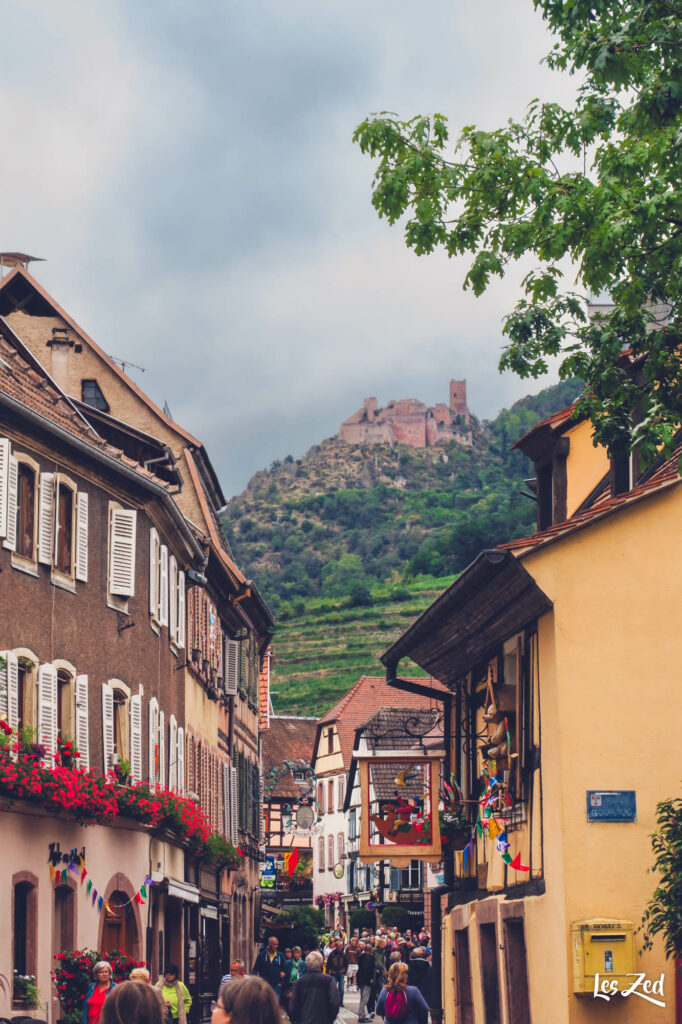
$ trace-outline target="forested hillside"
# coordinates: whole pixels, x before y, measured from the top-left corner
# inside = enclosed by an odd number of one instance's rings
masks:
[[[254,578],[280,620],[300,614],[312,598],[347,598],[352,605],[367,603],[372,586],[396,574],[408,581],[422,575],[449,576],[462,570],[481,549],[530,531],[536,518],[533,500],[523,494],[523,479],[532,471],[524,456],[509,447],[539,420],[570,403],[580,389],[576,382],[566,382],[515,403],[491,421],[473,424],[474,447],[466,448],[454,442],[426,449],[384,445],[352,446],[330,439],[312,447],[302,459],[287,458],[254,475],[244,492],[229,503],[223,525],[239,565]]]

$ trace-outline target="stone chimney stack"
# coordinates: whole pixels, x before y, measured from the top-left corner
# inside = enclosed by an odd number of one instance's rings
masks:
[[[69,394],[69,371],[70,351],[74,346],[74,341],[69,338],[68,328],[53,327],[52,332],[52,338],[45,343],[51,350],[51,363],[50,372],[52,377],[64,393]]]

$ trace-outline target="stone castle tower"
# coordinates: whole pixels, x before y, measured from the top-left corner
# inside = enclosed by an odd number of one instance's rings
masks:
[[[455,440],[467,446],[472,445],[472,433],[470,427],[470,415],[466,402],[466,380],[451,380],[449,386],[449,404],[437,403],[435,407],[430,407],[416,399],[391,400],[385,408],[379,408],[376,397],[365,398],[362,408],[342,422],[338,436],[339,440],[353,444],[372,444],[376,443],[401,444],[413,447],[428,447],[443,441]]]

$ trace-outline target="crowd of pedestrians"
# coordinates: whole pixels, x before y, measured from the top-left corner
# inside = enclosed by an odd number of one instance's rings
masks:
[[[280,952],[278,939],[274,935],[260,951],[253,966],[252,974],[265,982],[280,1008],[293,1024],[333,1024],[347,992],[359,992],[359,1024],[364,1024],[380,1014],[388,1024],[427,1024],[431,992],[430,934],[423,930],[416,936],[409,928],[403,933],[382,927],[376,932],[365,929],[348,939],[341,931],[322,936],[318,949],[286,948]],[[244,976],[244,965],[237,961],[223,980],[221,994],[233,980]],[[223,1024],[222,1019],[215,1019],[212,1024]]]

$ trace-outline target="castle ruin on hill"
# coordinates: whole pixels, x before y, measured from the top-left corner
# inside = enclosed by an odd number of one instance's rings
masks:
[[[470,424],[470,415],[466,402],[466,380],[451,380],[449,388],[449,405],[439,403],[431,407],[416,399],[391,400],[386,407],[379,408],[376,397],[365,398],[362,408],[342,422],[337,439],[350,444],[400,444],[418,448],[423,448],[454,440],[463,445],[471,446],[473,442]]]

